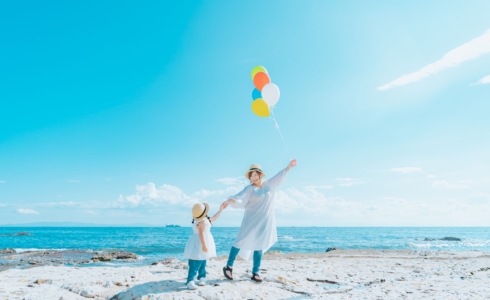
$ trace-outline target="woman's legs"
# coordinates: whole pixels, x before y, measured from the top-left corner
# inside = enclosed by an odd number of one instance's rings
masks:
[[[232,246],[227,263],[227,265],[223,268],[224,276],[228,279],[233,281],[232,268],[237,255],[238,254],[240,249]]]
[[[252,273],[254,274],[258,274],[261,263],[262,257],[262,250],[255,250],[253,256],[253,266]]]
[[[227,263],[227,266],[232,267],[233,267],[233,265],[237,255],[238,254],[240,249],[232,246]]]

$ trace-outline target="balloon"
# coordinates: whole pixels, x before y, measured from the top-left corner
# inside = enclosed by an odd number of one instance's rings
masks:
[[[270,83],[266,85],[263,88],[261,93],[264,100],[270,107],[274,107],[274,105],[278,102],[280,95],[280,91],[276,84]]]
[[[259,98],[262,98],[262,95],[260,91],[256,89],[254,89],[252,93],[252,97],[254,101],[255,100]]]
[[[255,75],[260,72],[263,72],[267,74],[268,73],[266,69],[262,66],[257,66],[252,69],[251,76],[252,80],[254,80]]]
[[[255,114],[260,117],[268,117],[270,116],[270,112],[269,108],[267,104],[263,99],[259,98],[252,102],[252,110],[254,113]]]
[[[260,91],[262,91],[262,89],[266,84],[270,83],[270,78],[267,74],[263,72],[260,72],[256,74],[254,78],[254,84],[256,88]]]

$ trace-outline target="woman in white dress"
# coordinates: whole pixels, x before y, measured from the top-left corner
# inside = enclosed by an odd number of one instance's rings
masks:
[[[267,251],[273,244],[277,242],[277,233],[274,209],[274,197],[277,189],[284,181],[290,169],[296,165],[296,161],[292,160],[287,167],[269,180],[262,182],[262,178],[265,176],[259,164],[252,164],[244,176],[251,181],[251,185],[247,186],[239,193],[228,198],[223,204],[223,209],[230,205],[234,208],[246,209],[239,233],[237,238],[232,246],[227,264],[223,269],[224,275],[228,279],[233,280],[232,267],[237,254],[245,260],[251,260],[253,257],[252,281],[262,282],[259,271],[263,253]]]
[[[197,275],[198,283],[199,286],[205,286],[206,270],[206,260],[212,257],[216,257],[216,249],[214,240],[210,230],[211,224],[217,220],[222,212],[223,206],[221,206],[219,211],[212,217],[208,217],[209,209],[209,205],[206,203],[197,203],[192,207],[193,221],[193,233],[190,237],[186,245],[184,252],[184,257],[189,259],[188,277],[186,284],[189,289],[196,289],[197,287],[194,281],[195,276]]]

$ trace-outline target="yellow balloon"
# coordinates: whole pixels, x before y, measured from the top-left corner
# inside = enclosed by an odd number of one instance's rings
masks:
[[[251,76],[252,80],[254,80],[255,75],[260,72],[264,72],[264,73],[268,74],[267,70],[262,66],[257,66],[252,69]]]
[[[252,102],[252,110],[254,113],[255,114],[260,117],[268,117],[270,116],[270,112],[269,107],[265,101],[261,98],[258,98]]]

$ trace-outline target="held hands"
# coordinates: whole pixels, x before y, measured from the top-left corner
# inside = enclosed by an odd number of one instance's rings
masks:
[[[221,209],[223,210],[226,209],[231,202],[230,198],[229,200],[224,201],[221,205],[220,208]]]

